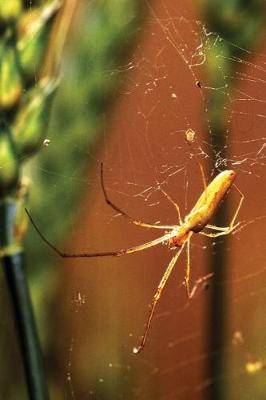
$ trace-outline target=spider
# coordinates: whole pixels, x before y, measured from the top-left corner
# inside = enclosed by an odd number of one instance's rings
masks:
[[[61,257],[66,258],[70,258],[116,256],[120,256],[129,254],[144,250],[161,244],[165,244],[176,251],[168,265],[159,283],[151,304],[144,332],[139,346],[132,351],[137,354],[144,348],[154,313],[156,305],[183,249],[186,245],[187,251],[187,259],[184,283],[188,299],[192,299],[196,292],[199,286],[212,276],[212,273],[198,279],[192,288],[190,284],[190,239],[195,232],[213,238],[229,234],[240,224],[235,222],[241,207],[244,197],[240,190],[236,187],[241,197],[235,212],[229,226],[221,227],[209,224],[210,219],[212,218],[228,189],[232,186],[236,176],[236,172],[232,170],[227,170],[220,172],[207,186],[204,176],[203,169],[201,168],[204,184],[204,189],[195,205],[183,220],[178,205],[164,190],[160,188],[162,193],[174,207],[177,213],[179,224],[171,225],[160,225],[147,223],[133,218],[119,207],[109,198],[104,184],[103,169],[103,164],[101,164],[101,185],[105,201],[111,208],[129,220],[133,224],[146,228],[150,228],[164,231],[164,234],[157,238],[146,243],[115,251],[110,251],[87,253],[67,253],[60,250],[47,239],[38,227],[27,209],[25,210],[33,226],[43,241],[55,252]],[[207,227],[208,233],[202,230]]]

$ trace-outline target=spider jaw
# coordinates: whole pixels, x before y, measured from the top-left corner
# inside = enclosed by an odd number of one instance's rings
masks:
[[[169,240],[169,247],[172,248],[182,247],[189,237],[190,235],[190,230],[185,226],[177,227],[179,228],[173,229],[173,234],[176,234],[171,238]]]
[[[170,244],[170,248],[173,248],[182,247],[182,246],[185,242],[187,238],[187,235],[185,235],[181,237],[173,237],[173,238],[169,240]]]

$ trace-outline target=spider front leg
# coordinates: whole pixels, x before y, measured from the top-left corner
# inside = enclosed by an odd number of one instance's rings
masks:
[[[122,216],[126,218],[132,223],[138,226],[140,226],[146,228],[151,228],[163,230],[168,229],[172,229],[173,227],[174,226],[164,225],[159,225],[147,223],[140,220],[137,220],[133,218],[123,210],[114,203],[109,197],[107,193],[107,191],[104,184],[103,167],[103,163],[101,163],[101,185],[105,201],[107,204],[109,206],[115,211],[122,215]]]
[[[63,258],[89,258],[110,256],[114,256],[116,257],[128,254],[130,254],[147,249],[168,241],[176,235],[175,231],[168,232],[158,238],[152,240],[143,244],[138,245],[131,247],[114,251],[95,252],[89,253],[85,252],[79,253],[67,253],[62,251],[56,247],[53,243],[49,241],[46,237],[40,230],[27,209],[25,209],[31,223],[38,234],[45,243],[56,253]]]

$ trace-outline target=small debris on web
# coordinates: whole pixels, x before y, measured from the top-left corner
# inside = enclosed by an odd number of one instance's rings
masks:
[[[254,360],[256,361],[251,361],[247,362],[245,366],[246,372],[250,375],[254,375],[259,372],[266,369],[266,363],[260,360]]]
[[[241,331],[235,331],[233,334],[232,340],[232,344],[235,346],[238,346],[243,344],[244,343],[244,339],[243,335]]]
[[[198,81],[197,80],[196,85],[198,88],[202,88],[202,85],[200,81]]]
[[[190,128],[191,129],[188,129],[185,133],[185,138],[188,143],[193,143],[195,141],[195,137],[196,135],[195,131]]]
[[[139,348],[135,347],[134,347],[132,351],[133,351],[133,354],[138,354],[140,350]]]
[[[44,139],[43,144],[44,147],[48,147],[50,144],[50,140],[48,139]]]

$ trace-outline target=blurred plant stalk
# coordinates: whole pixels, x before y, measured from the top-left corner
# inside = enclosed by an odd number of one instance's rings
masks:
[[[264,0],[251,0],[247,2],[240,2],[236,0],[202,0],[201,5],[204,12],[208,32],[213,32],[209,37],[206,52],[206,68],[208,76],[208,85],[212,87],[227,87],[225,91],[213,91],[209,96],[209,122],[211,129],[210,141],[213,148],[213,166],[220,168],[227,167],[226,163],[229,139],[227,134],[230,128],[231,116],[230,111],[230,96],[233,96],[236,83],[233,78],[238,67],[237,59],[245,59],[250,56],[250,50],[257,44],[264,27],[266,4]],[[210,317],[211,325],[209,337],[209,348],[211,356],[208,375],[212,383],[207,397],[212,400],[221,400],[228,397],[226,346],[228,335],[228,329],[227,322],[228,316],[227,289],[226,285],[220,282],[227,282],[227,256],[225,250],[225,242],[230,238],[226,238],[222,242],[217,242],[211,260],[210,270],[215,272],[214,279],[214,287],[210,310]],[[222,210],[216,214],[215,225],[222,226],[228,224],[229,217],[227,200],[225,201]]]
[[[52,99],[58,84],[58,72],[63,46],[77,1],[70,1],[63,5],[61,0],[46,1],[0,0],[0,253],[3,267],[13,305],[15,322],[24,364],[30,400],[47,400],[49,397],[38,336],[25,271],[25,260],[23,248],[23,239],[27,229],[27,218],[24,210],[28,197],[30,182],[23,174],[23,165],[32,156],[39,152],[47,142],[45,139]],[[53,52],[54,61],[49,53],[50,66],[43,68],[50,47],[49,42],[52,36],[51,31],[56,45]],[[55,35],[55,22],[58,35]],[[57,17],[60,11],[61,18]]]

